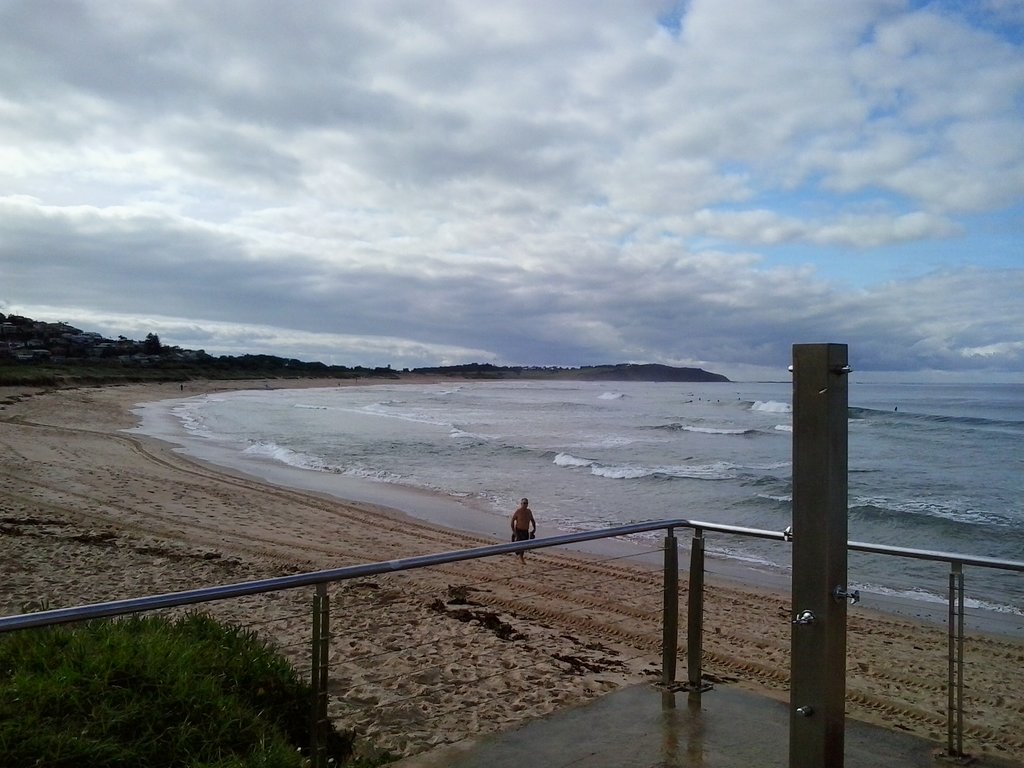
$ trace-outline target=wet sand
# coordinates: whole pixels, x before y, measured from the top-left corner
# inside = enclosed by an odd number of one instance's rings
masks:
[[[303,489],[185,456],[168,443],[133,433],[135,404],[213,391],[268,386],[268,382],[215,382],[203,385],[135,385],[58,390],[0,389],[0,603],[3,614],[160,593],[478,546],[505,539],[500,518],[474,529],[464,521],[476,513],[441,500],[432,523],[385,506],[397,496],[342,500],[324,490]],[[349,582],[332,586],[331,715],[344,727],[356,729],[363,745],[406,755],[504,728],[626,685],[660,677],[661,575],[654,556],[611,559],[611,554],[541,550],[521,563],[511,555]],[[912,618],[859,609],[849,615],[848,716],[945,743],[947,639],[945,628]],[[710,679],[781,699],[787,698],[790,622],[789,592],[771,582],[741,584],[728,578],[706,588],[704,668]],[[1024,759],[1024,639],[971,634],[967,647],[967,750]],[[207,605],[219,617],[253,626],[307,669],[310,592],[292,591]],[[300,382],[301,386],[337,386],[337,382]],[[430,506],[424,498],[412,495],[409,504]]]

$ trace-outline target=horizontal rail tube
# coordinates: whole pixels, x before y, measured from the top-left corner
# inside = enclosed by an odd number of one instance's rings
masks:
[[[982,567],[1013,571],[1024,572],[1024,562],[938,551],[916,549],[849,541],[848,546],[849,550],[940,562],[955,563],[977,567]]]
[[[788,533],[684,519],[675,519],[639,523],[611,528],[426,555],[221,586],[44,611],[0,618],[0,632],[52,625],[202,603],[331,582],[427,567],[503,554],[572,544],[678,527],[781,541],[790,541]],[[848,542],[848,548],[857,551],[1024,572],[1024,562],[855,542]]]

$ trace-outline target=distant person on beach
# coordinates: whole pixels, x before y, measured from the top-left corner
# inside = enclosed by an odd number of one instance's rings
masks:
[[[536,530],[536,522],[532,511],[529,507],[529,499],[524,497],[520,500],[520,504],[511,517],[512,542],[525,541],[534,538]],[[517,556],[524,561],[524,552],[517,552]]]

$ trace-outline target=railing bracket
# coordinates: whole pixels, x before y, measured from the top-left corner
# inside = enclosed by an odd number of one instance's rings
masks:
[[[860,600],[860,594],[859,590],[847,591],[846,587],[836,586],[832,592],[832,596],[835,600],[840,602],[843,600],[847,599],[851,600],[851,604],[857,604]]]

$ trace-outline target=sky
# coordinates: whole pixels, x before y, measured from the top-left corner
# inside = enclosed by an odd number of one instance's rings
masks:
[[[158,335],[163,343],[220,354],[271,354],[331,364],[406,367],[478,363],[572,366],[627,362],[696,366],[742,380],[787,370],[795,343],[846,343],[854,370],[906,378],[1024,381],[1024,0],[779,0],[587,0],[477,0],[294,2],[259,0],[0,0],[0,312],[66,323],[113,338]]]

